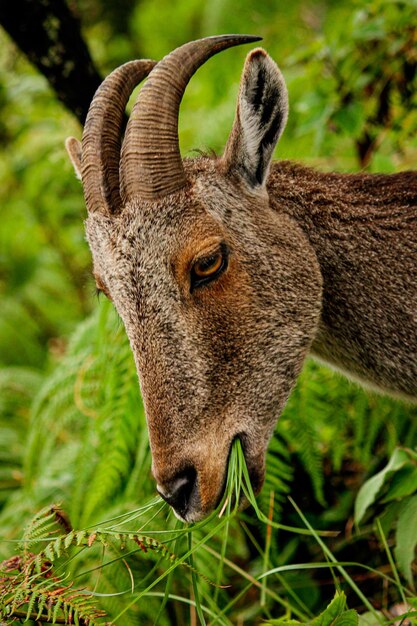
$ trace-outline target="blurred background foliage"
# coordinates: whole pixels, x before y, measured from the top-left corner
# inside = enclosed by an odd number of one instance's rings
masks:
[[[91,261],[83,231],[84,204],[80,184],[75,178],[63,147],[67,135],[80,136],[82,130],[4,32],[0,33],[0,531],[4,539],[20,538],[25,523],[40,507],[59,501],[78,529],[134,507],[153,495],[146,427],[134,367],[122,326],[107,302],[97,302],[90,273]],[[292,158],[322,169],[382,171],[389,172],[415,168],[417,153],[417,0],[294,0],[290,2],[241,0],[238,5],[230,0],[71,0],[70,7],[78,12],[92,56],[103,75],[127,60],[139,57],[158,59],[187,40],[225,32],[261,34],[264,46],[280,66],[288,83],[291,111],[288,127],[277,149],[276,158]],[[280,421],[268,455],[268,475],[259,502],[267,514],[274,490],[274,518],[299,526],[300,522],[286,498],[291,494],[315,528],[336,528],[341,534],[330,543],[338,559],[371,563],[376,568],[387,568],[387,557],[373,525],[374,516],[385,511],[383,499],[371,501],[359,531],[353,526],[354,500],[363,481],[385,466],[397,446],[417,447],[417,409],[364,391],[330,371],[310,362],[306,367]],[[210,60],[191,81],[184,98],[180,118],[180,139],[183,155],[192,155],[195,149],[213,149],[220,154],[232,123],[244,49],[236,48]],[[319,611],[334,593],[331,575],[312,572],[289,574],[277,584],[284,594],[292,587],[310,611]],[[310,539],[281,532],[275,533],[270,548],[270,566],[324,559],[316,543]],[[250,588],[230,614],[232,622],[254,624],[262,617],[282,615],[282,609],[271,600],[260,602],[256,590]],[[262,559],[237,524],[227,557],[254,574],[262,570]],[[376,608],[386,608],[398,600],[398,591],[388,589],[372,574],[360,580]],[[155,599],[125,615],[121,623],[151,623],[160,601]],[[160,623],[188,623],[188,610],[176,607],[165,611]],[[247,512],[242,518],[257,542],[265,543],[265,531]],[[107,591],[126,588],[126,571],[105,578]],[[411,474],[408,491],[396,496],[397,500],[415,493],[415,458],[410,456]],[[115,597],[102,602],[113,617],[124,603]],[[416,572],[410,554],[405,575],[411,585]],[[394,530],[399,511],[384,524],[387,536]],[[0,543],[0,557],[10,556],[10,544]],[[199,563],[200,569],[210,571],[211,564]],[[351,604],[361,608],[358,597]]]

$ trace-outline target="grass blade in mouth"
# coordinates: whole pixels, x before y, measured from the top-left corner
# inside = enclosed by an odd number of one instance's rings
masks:
[[[218,507],[219,511],[218,516],[222,517],[226,512],[228,516],[238,511],[239,503],[244,493],[242,488],[242,484],[244,473],[244,467],[246,467],[246,462],[241,442],[239,438],[235,438],[232,444],[229,457],[226,485],[223,497]]]

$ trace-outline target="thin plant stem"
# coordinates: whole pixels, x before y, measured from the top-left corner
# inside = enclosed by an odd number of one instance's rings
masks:
[[[166,583],[164,596],[157,615],[154,622],[154,626],[158,626],[157,625],[164,611],[170,595],[170,591],[172,584],[174,569],[168,575]],[[178,551],[180,538],[177,537],[174,544],[174,551],[177,555]],[[181,522],[177,519],[176,528],[180,526]]]
[[[271,545],[272,535],[272,526],[268,525],[266,529],[265,549],[263,557],[263,571],[267,571],[269,564],[269,557]],[[274,507],[274,491],[271,490],[270,495],[268,518],[272,523]],[[266,603],[266,598],[267,578],[265,578],[262,585],[261,595],[260,602],[261,607],[264,607]]]
[[[379,516],[376,521],[377,528],[391,567],[397,588],[401,597],[403,603],[407,606],[407,602],[402,584],[390,550],[384,533],[382,527]]]
[[[206,626],[205,620],[201,606],[199,595],[198,584],[196,579],[196,575],[194,569],[193,559],[192,538],[192,533],[189,533],[188,538],[188,547],[189,555],[188,559],[190,564],[192,568],[191,573],[192,587],[194,595],[195,607],[201,626]]]

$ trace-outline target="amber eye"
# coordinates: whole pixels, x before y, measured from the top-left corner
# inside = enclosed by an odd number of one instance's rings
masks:
[[[200,258],[195,261],[192,267],[191,274],[191,290],[196,287],[214,280],[227,266],[227,253],[224,247],[221,248],[206,256]]]
[[[209,276],[218,271],[222,264],[223,259],[221,254],[222,253],[218,252],[214,254],[199,260],[194,264],[193,269],[196,276],[202,278]]]

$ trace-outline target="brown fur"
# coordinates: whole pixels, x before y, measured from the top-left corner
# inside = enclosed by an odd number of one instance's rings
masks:
[[[288,213],[301,225],[317,255],[324,280],[323,302],[321,318],[312,348],[313,354],[365,384],[392,393],[412,398],[417,396],[417,172],[405,172],[393,175],[358,175],[323,174],[289,163],[281,163],[274,166],[268,185],[274,207]]]
[[[148,421],[154,473],[161,492],[168,497],[180,478],[191,473],[195,482],[186,504],[176,511],[187,522],[201,518],[213,509],[222,494],[230,445],[238,435],[242,440],[249,470],[256,490],[262,486],[266,446],[308,352],[373,387],[412,398],[417,395],[417,174],[411,172],[389,176],[323,174],[291,163],[275,163],[269,172],[271,154],[284,126],[287,114],[285,85],[279,70],[263,50],[251,52],[245,65],[234,126],[222,159],[202,157],[183,161],[187,184],[180,190],[152,201],[135,196],[116,215],[92,210],[86,222],[87,238],[94,257],[94,271],[99,284],[111,297],[125,325],[135,358]],[[214,241],[222,242],[229,249],[229,267],[215,280],[195,290],[190,290],[190,269],[195,258]]]

